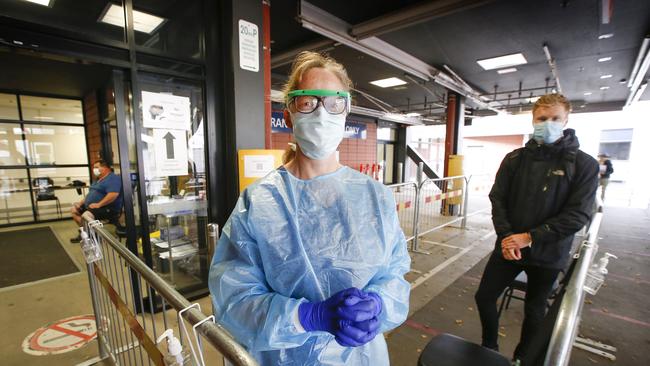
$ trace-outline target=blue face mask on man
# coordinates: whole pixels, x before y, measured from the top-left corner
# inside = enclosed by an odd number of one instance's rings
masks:
[[[551,144],[563,137],[564,122],[556,121],[546,121],[542,122],[538,122],[533,124],[534,127],[533,138],[539,143]]]

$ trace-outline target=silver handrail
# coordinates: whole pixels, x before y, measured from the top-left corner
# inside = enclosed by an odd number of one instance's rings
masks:
[[[593,218],[587,234],[587,238],[581,245],[579,252],[579,257],[576,263],[571,277],[566,287],[566,291],[562,300],[549,345],[544,362],[544,366],[566,366],[569,362],[573,345],[577,332],[580,321],[585,295],[584,286],[588,271],[597,252],[598,233],[602,219],[602,213],[596,213]]]
[[[144,263],[134,254],[125,248],[115,237],[100,226],[95,226],[94,230],[135,270],[170,304],[178,311],[188,308],[191,305],[189,301]],[[211,345],[222,353],[229,361],[238,366],[258,366],[257,362],[221,325],[206,321],[197,327],[197,331],[203,335]],[[192,325],[199,323],[207,318],[202,312],[195,308],[191,308],[183,313]]]

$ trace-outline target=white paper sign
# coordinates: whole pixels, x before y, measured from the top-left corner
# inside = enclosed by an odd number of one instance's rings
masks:
[[[239,35],[239,50],[240,68],[251,71],[258,72],[259,70],[259,34],[258,27],[256,24],[240,19],[238,23]]]
[[[143,91],[142,94],[143,116],[143,126],[148,128],[180,129],[185,130],[189,129],[191,124],[190,101],[189,97],[178,96],[164,93],[155,93]]]
[[[154,133],[156,176],[160,177],[171,176],[183,176],[188,174],[188,149],[186,135],[186,131],[182,130],[168,129],[154,129]]]
[[[244,178],[258,178],[266,176],[270,172],[274,169],[274,156],[270,155],[245,155],[244,158]]]

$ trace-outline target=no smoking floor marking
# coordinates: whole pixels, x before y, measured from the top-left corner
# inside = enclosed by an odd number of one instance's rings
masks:
[[[26,353],[39,356],[43,355],[58,354],[68,352],[84,346],[96,338],[97,334],[96,324],[94,315],[81,315],[60,320],[40,328],[35,331],[25,338],[22,344],[23,351]]]

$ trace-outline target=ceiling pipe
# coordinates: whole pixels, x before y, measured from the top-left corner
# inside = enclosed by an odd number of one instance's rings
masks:
[[[636,59],[631,73],[628,79],[628,83],[627,85],[629,89],[632,85],[632,84],[636,77],[639,68],[642,62],[644,56],[650,45],[650,35],[647,35],[642,42],[642,44]]]
[[[549,48],[547,44],[543,44],[543,49],[546,56],[547,61],[551,69],[551,71],[555,80],[555,88],[557,92],[561,94],[562,92],[561,85],[560,83],[556,65],[555,60],[551,55]]]
[[[630,93],[626,101],[625,106],[629,106],[633,101],[637,93],[639,87],[644,79],[647,72],[650,67],[650,50],[646,52],[646,53],[641,64],[638,69],[634,79],[631,86]]]
[[[640,98],[644,92],[647,86],[648,82],[647,80],[646,82],[641,85],[637,91],[635,95],[632,99],[630,103],[631,104],[637,102]]]
[[[392,12],[352,26],[349,33],[358,40],[370,37],[377,36],[415,25],[427,21],[483,5],[495,1],[493,0],[438,0],[436,1],[428,1],[422,2],[398,11]]]
[[[351,25],[342,20],[304,0],[300,0],[299,5],[298,19],[302,26],[333,40],[371,56],[425,81],[433,81],[448,89],[452,90],[471,100],[481,108],[497,110],[479,99],[480,92],[467,88],[457,82],[449,76],[432,66],[394,46],[376,37],[371,37],[360,40],[354,39],[349,33]]]

